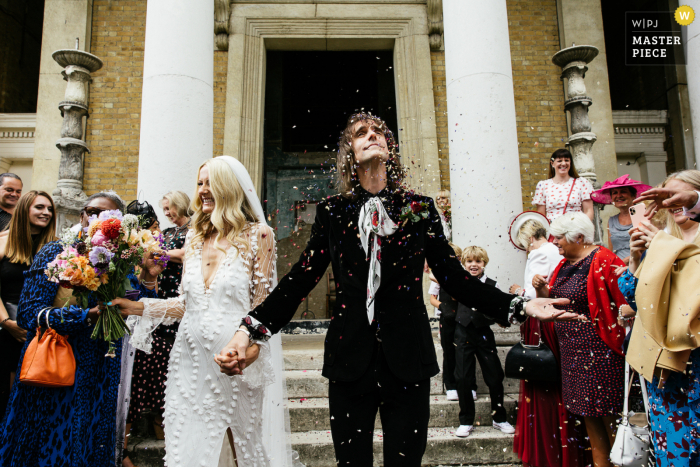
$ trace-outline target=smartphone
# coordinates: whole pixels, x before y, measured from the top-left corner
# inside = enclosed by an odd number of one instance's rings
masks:
[[[632,224],[633,228],[637,228],[642,221],[646,220],[645,214],[646,206],[643,202],[633,206],[629,208],[629,211],[631,216]]]

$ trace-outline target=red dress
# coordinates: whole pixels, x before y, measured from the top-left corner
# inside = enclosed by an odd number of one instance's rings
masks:
[[[520,390],[520,397],[514,442],[514,451],[522,461],[525,467],[582,467],[591,464],[590,454],[586,449],[590,447],[586,437],[585,427],[581,419],[567,411],[563,404],[561,386],[561,382],[529,382],[522,380]],[[559,346],[553,323],[542,323],[530,318],[520,327],[524,343],[533,345],[538,342],[538,326],[541,330],[543,342],[551,349],[558,361],[560,357]]]

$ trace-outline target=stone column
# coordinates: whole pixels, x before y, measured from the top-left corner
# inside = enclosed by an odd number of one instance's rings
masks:
[[[700,17],[700,9],[695,1],[681,0],[679,4],[691,6],[695,11],[695,20],[687,27],[685,39],[686,69],[690,106],[690,110],[693,132],[695,155],[700,151]],[[698,169],[698,167],[685,167],[689,169]]]
[[[191,195],[196,186],[197,168],[213,156],[213,96],[214,0],[148,0],[145,41],[138,181],[138,196],[155,206],[165,193],[174,190],[181,190]],[[157,208],[162,225],[167,221]]]
[[[56,188],[52,194],[58,211],[57,224],[58,232],[78,222],[80,211],[87,197],[83,191],[83,175],[84,153],[89,151],[88,147],[83,138],[84,134],[83,117],[88,116],[88,92],[89,84],[92,80],[91,74],[102,67],[102,61],[94,55],[78,50],[80,40],[76,40],[75,50],[66,49],[55,51],[52,55],[55,61],[64,68],[62,74],[67,83],[64,98],[58,105],[63,121],[60,134],[61,138],[55,142],[60,151],[61,156],[58,172],[58,179]]]
[[[523,211],[515,108],[506,0],[444,0],[443,5],[448,121],[450,144],[449,158],[450,162],[453,216],[453,241],[460,246],[479,245],[486,249],[491,259],[486,272],[506,286],[515,282],[522,283],[526,256],[509,245],[508,228],[514,216]]]
[[[596,47],[585,45],[583,46],[573,46],[557,52],[552,58],[552,62],[563,69],[561,79],[567,81],[567,99],[565,103],[565,109],[569,112],[570,130],[571,135],[568,140],[576,169],[580,176],[587,179],[596,188],[600,188],[597,178],[593,146],[597,139],[596,134],[591,131],[591,124],[588,111],[593,101],[587,95],[584,79],[588,70],[588,64],[600,53]],[[600,245],[606,236],[603,233],[600,211],[602,207],[594,202],[594,219],[595,233],[594,242]]]
[[[42,190],[50,193],[56,188],[61,154],[56,148],[56,137],[59,133],[63,122],[60,113],[56,111],[56,105],[64,98],[65,86],[62,74],[62,68],[58,66],[52,57],[53,51],[72,46],[77,37],[85,50],[89,52],[93,4],[92,0],[45,0],[44,15],[36,121],[35,148],[33,167],[32,187],[37,190]]]

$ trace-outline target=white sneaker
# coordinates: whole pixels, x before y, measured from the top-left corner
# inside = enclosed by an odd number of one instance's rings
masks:
[[[448,401],[458,401],[459,399],[457,390],[447,390],[446,393],[446,397]]]
[[[506,421],[507,422],[498,423],[494,421],[493,423],[493,427],[499,430],[504,433],[508,434],[512,434],[515,433],[515,429],[510,423]]]
[[[472,390],[473,400],[476,401],[478,397],[477,396],[477,392],[474,390]]]
[[[456,430],[455,435],[455,436],[463,438],[465,438],[469,436],[473,430],[473,425],[460,425],[460,427]]]

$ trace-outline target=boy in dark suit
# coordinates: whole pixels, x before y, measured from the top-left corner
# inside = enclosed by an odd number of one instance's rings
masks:
[[[486,384],[489,388],[494,427],[505,433],[515,433],[514,429],[506,419],[506,412],[504,406],[504,372],[498,356],[494,334],[490,327],[495,321],[475,309],[460,303],[457,309],[454,339],[455,347],[455,375],[460,407],[460,426],[454,435],[467,438],[473,430],[475,415],[475,404],[470,392],[476,382],[475,373],[476,360],[479,361]],[[498,288],[497,281],[486,276],[484,269],[489,260],[487,252],[483,248],[476,246],[469,246],[462,251],[462,264],[473,279],[477,279],[489,286]],[[509,323],[498,323],[505,327]]]

